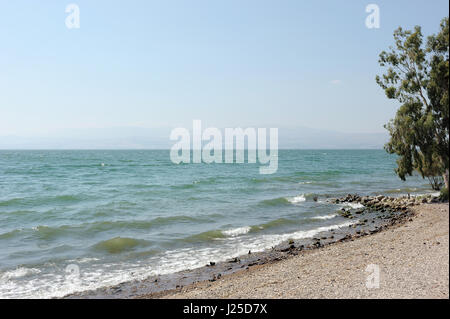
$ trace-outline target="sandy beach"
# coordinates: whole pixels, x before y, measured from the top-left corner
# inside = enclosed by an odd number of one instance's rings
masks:
[[[449,298],[449,207],[447,202],[443,204],[424,204],[414,208],[415,216],[405,223],[392,226],[381,232],[346,242],[337,243],[318,249],[302,252],[296,256],[273,263],[257,266],[226,276],[214,282],[205,281],[193,284],[174,291],[167,292],[159,296],[163,298]],[[379,288],[367,288],[366,281],[370,273],[366,270],[368,265],[377,265],[379,269]],[[140,297],[159,297],[154,295]]]

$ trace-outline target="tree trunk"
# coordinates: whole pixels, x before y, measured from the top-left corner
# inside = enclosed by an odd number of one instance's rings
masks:
[[[449,169],[446,169],[444,174],[443,175],[445,186],[448,191],[449,187]]]

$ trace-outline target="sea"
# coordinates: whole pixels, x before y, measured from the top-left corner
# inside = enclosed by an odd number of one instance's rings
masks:
[[[381,194],[395,196],[433,193],[427,181],[416,175],[402,181],[395,175],[396,157],[381,150],[280,150],[278,154],[278,171],[270,175],[260,175],[259,164],[247,163],[173,164],[168,150],[2,150],[0,154],[0,298],[50,298],[114,285],[124,282],[201,267],[212,261],[217,262],[245,254],[249,251],[264,251],[288,239],[308,238],[323,230],[339,228],[349,223],[336,212],[343,207],[356,204],[331,204],[326,199],[356,193],[362,195]]]

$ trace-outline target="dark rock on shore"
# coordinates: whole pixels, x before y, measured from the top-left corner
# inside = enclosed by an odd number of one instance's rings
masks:
[[[354,212],[356,214],[362,214],[368,209],[382,212],[405,211],[412,207],[425,203],[434,203],[439,202],[439,197],[430,194],[419,196],[414,196],[388,197],[383,195],[371,196],[364,196],[362,197],[356,194],[349,194],[340,198],[335,198],[329,199],[329,202],[338,204],[339,203],[360,203],[366,207],[363,209],[359,209]],[[341,209],[340,215],[349,219],[352,215],[351,210]]]

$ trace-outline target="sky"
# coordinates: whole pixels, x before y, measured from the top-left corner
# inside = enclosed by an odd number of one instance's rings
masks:
[[[399,25],[407,29],[420,24],[425,35],[438,32],[440,20],[449,12],[448,2],[439,0],[427,1],[398,0],[394,1],[328,1],[268,0],[104,1],[100,0],[48,1],[0,1],[0,136],[49,136],[57,134],[70,136],[70,132],[97,129],[191,127],[193,119],[200,119],[205,126],[224,127],[303,127],[347,133],[381,133],[386,122],[395,115],[398,103],[388,100],[373,78],[384,71],[378,65],[378,54],[393,43],[392,33]],[[365,21],[368,14],[364,8],[372,2],[380,7],[380,28],[366,28]],[[66,28],[66,5],[76,3],[80,10],[80,28]]]

